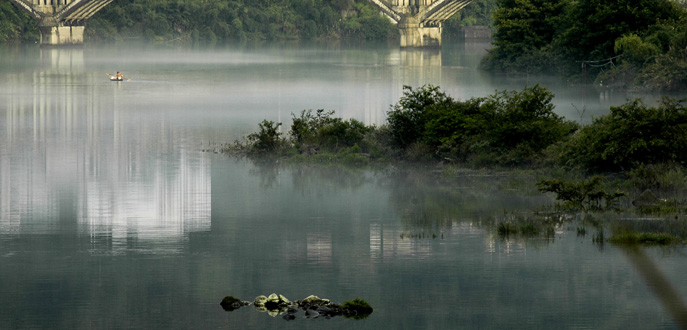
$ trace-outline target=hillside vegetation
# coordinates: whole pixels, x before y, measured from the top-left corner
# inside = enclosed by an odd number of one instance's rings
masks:
[[[142,38],[146,40],[170,40],[174,39],[215,41],[222,40],[260,40],[328,38],[340,38],[353,37],[363,39],[380,39],[393,37],[396,32],[389,20],[381,16],[369,5],[363,1],[317,0],[292,0],[286,1],[264,0],[251,1],[235,0],[213,1],[171,0],[122,0],[105,8],[89,21],[90,30],[88,36],[90,40],[114,40],[134,38]]]
[[[15,7],[10,1],[5,0],[0,2],[0,42],[38,41],[40,37],[36,21],[27,14]]]
[[[155,41],[199,41],[214,42],[242,40],[349,39],[389,39],[398,37],[398,32],[391,22],[364,0],[227,0],[209,1],[187,0],[118,0],[107,6],[87,22],[86,38],[89,42],[132,40]],[[39,38],[36,22],[6,0],[0,3],[0,42],[35,41]],[[496,0],[477,0],[446,23],[447,34],[457,36],[461,26],[470,25],[491,25],[491,12],[496,8]]]
[[[599,86],[656,90],[684,90],[687,86],[687,12],[681,4],[672,0],[498,0],[499,8],[494,15],[495,30],[493,47],[482,63],[483,68],[498,72],[526,74],[553,74],[579,81],[595,81]]]

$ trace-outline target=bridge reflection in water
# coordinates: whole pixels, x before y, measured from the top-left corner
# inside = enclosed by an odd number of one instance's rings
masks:
[[[385,53],[381,53],[376,65],[369,66],[363,70],[352,70],[347,73],[365,76],[349,77],[351,81],[359,81],[365,84],[364,88],[343,90],[349,94],[342,97],[344,102],[341,106],[341,115],[345,117],[364,109],[364,118],[355,117],[368,125],[383,125],[386,120],[386,112],[393,103],[397,102],[403,94],[403,86],[408,85],[415,88],[428,84],[436,85],[442,81],[442,54],[440,49],[398,49]],[[375,78],[377,74],[386,81],[381,83]]]
[[[0,96],[0,113],[3,117],[0,129],[0,233],[75,233],[92,238],[94,252],[116,253],[126,248],[129,240],[156,242],[156,252],[161,252],[159,242],[184,239],[190,232],[210,230],[211,186],[209,161],[200,153],[171,147],[173,131],[163,123],[149,121],[131,114],[122,117],[116,101],[116,95],[121,85],[111,83],[84,70],[83,50],[40,49],[42,68],[33,72],[7,74],[6,90]]]

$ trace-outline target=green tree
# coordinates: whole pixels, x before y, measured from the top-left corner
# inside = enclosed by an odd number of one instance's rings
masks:
[[[494,23],[496,30],[493,36],[493,47],[483,61],[482,67],[503,70],[521,70],[516,63],[520,57],[539,52],[553,42],[554,38],[561,28],[564,18],[563,14],[570,0],[498,0],[499,8],[494,14]],[[542,61],[537,61],[537,66],[542,68]],[[529,66],[534,66],[530,61]]]
[[[619,38],[615,41],[614,50],[616,54],[622,54],[624,60],[636,65],[642,66],[648,61],[660,53],[659,46],[649,42],[644,41],[641,37],[633,33],[630,33]]]
[[[9,1],[2,1],[0,4],[0,42],[10,42],[33,41],[37,41],[39,38],[39,34],[36,22],[27,14],[16,7]]]
[[[480,25],[493,27],[493,14],[498,8],[498,0],[478,0],[471,3],[452,17],[445,21],[443,25],[442,37],[449,38],[462,37],[461,33],[461,27],[466,26],[471,26]]]
[[[656,76],[640,75],[647,67],[651,67],[651,72],[666,72],[671,63],[683,64],[682,55],[675,51],[675,41],[682,39],[680,30],[685,16],[685,9],[671,0],[499,0],[499,7],[494,16],[495,33],[493,47],[483,59],[481,67],[489,70],[530,73],[551,72],[578,79],[591,76],[592,80],[602,73],[598,80],[609,81],[619,86],[636,84],[638,75],[649,86],[665,86],[670,89],[682,85],[685,80],[681,69]],[[615,58],[617,54],[622,56],[624,63]]]
[[[610,114],[596,118],[592,124],[585,127],[572,139],[564,145],[560,159],[568,166],[579,167],[593,171],[615,171],[628,170],[641,165],[657,164],[671,162],[687,164],[687,108],[677,100],[671,99],[664,99],[657,107],[649,107],[638,99],[617,107],[611,107]]]
[[[531,87],[527,87],[520,92],[514,91],[506,91],[498,93],[487,98],[482,106],[487,114],[484,129],[482,134],[487,143],[482,145],[486,148],[485,152],[492,152],[495,162],[503,164],[513,164],[530,162],[546,148],[565,139],[579,127],[575,123],[565,120],[554,112],[554,106],[551,102],[554,95],[544,87],[537,85]]]
[[[89,25],[91,40],[120,40],[126,37],[145,37],[152,40],[180,39],[189,41],[201,39],[211,41],[256,39],[301,39],[334,38],[384,39],[396,36],[397,32],[393,25],[363,0],[352,1],[324,0],[266,0],[249,2],[233,0],[203,1],[189,0],[132,0],[113,2],[95,15],[96,24]],[[112,35],[113,28],[116,35]]]
[[[272,121],[264,120],[259,125],[259,130],[257,133],[253,133],[247,136],[251,152],[258,153],[263,153],[276,152],[282,146],[284,142],[279,131],[278,130],[282,123],[276,123]]]
[[[563,141],[578,128],[577,124],[565,120],[554,113],[553,94],[538,84],[520,91],[502,92],[483,98],[475,98],[465,101],[456,101],[442,92],[436,86],[423,86],[415,90],[406,86],[403,96],[387,115],[387,121],[395,146],[404,149],[417,145],[427,145],[429,154],[456,159],[470,159],[479,163],[507,165],[529,163],[542,154],[545,149],[552,145]]]
[[[333,117],[334,111],[326,111],[319,109],[314,113],[310,110],[303,110],[298,117],[292,113],[293,121],[290,132],[291,139],[295,147],[301,152],[312,149],[322,149],[328,151],[335,152],[343,148],[349,148],[362,142],[363,138],[371,130],[358,120],[352,119],[345,121],[340,118]]]
[[[450,107],[454,101],[451,97],[442,92],[437,86],[425,85],[415,90],[410,86],[403,86],[403,95],[399,101],[391,110],[387,112],[387,122],[392,131],[394,143],[399,147],[403,149],[419,141],[425,133],[425,126],[428,122],[431,110],[433,106],[444,108]]]
[[[576,60],[600,60],[614,56],[615,41],[624,35],[632,33],[642,33],[650,27],[662,21],[678,19],[681,11],[673,0],[578,0],[569,10],[565,21],[568,26],[558,39],[558,43],[568,58]]]

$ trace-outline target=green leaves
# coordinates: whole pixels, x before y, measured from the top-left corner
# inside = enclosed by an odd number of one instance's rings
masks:
[[[275,152],[282,146],[284,142],[279,131],[278,130],[282,123],[276,123],[272,121],[264,120],[259,124],[259,132],[250,134],[247,137],[252,152],[259,153]]]
[[[650,63],[658,55],[673,49],[682,49],[686,47],[672,47],[672,40],[685,39],[672,31],[677,28],[687,32],[687,24],[679,23],[687,14],[685,9],[668,0],[499,0],[500,7],[494,15],[494,24],[497,30],[494,35],[493,48],[483,60],[482,67],[490,70],[526,73],[561,73],[569,77],[584,76],[580,69],[580,61],[593,62],[600,65],[586,65],[585,74],[593,77],[609,67],[602,67],[600,61],[622,53],[625,60],[640,68]],[[667,62],[663,61],[662,71],[672,77],[676,75],[669,72]],[[658,86],[670,84],[671,80],[651,82]],[[613,79],[613,74],[605,73],[604,81]],[[639,69],[618,70],[622,75]],[[687,81],[680,69],[681,82]],[[643,37],[654,34],[650,39]]]
[[[236,40],[336,38],[345,37],[368,39],[385,39],[396,35],[397,31],[388,19],[384,18],[365,1],[316,0],[297,0],[279,1],[275,0],[253,1],[232,0],[210,1],[182,0],[140,0],[135,2],[129,1],[116,1],[102,9],[94,18],[109,22],[111,24],[97,24],[88,28],[96,30],[88,34],[95,40],[113,40],[120,39],[124,36],[145,36],[149,39],[156,40],[178,39],[193,41]],[[112,27],[120,34],[112,36]]]
[[[660,22],[678,18],[683,12],[670,1],[666,0],[582,0],[570,8],[567,20],[570,26],[560,37],[559,42],[571,58],[579,60],[598,60],[613,57],[615,41],[624,35],[632,33],[641,33],[651,26]]]
[[[615,42],[614,49],[615,53],[624,55],[623,59],[631,62],[637,65],[642,65],[651,59],[656,55],[660,53],[659,47],[651,43],[643,41],[639,36],[633,33],[631,33],[618,38]]]
[[[680,101],[664,98],[657,107],[648,107],[638,99],[617,107],[611,107],[611,114],[597,118],[591,125],[585,127],[570,141],[565,145],[562,160],[569,165],[577,166],[594,171],[615,171],[628,170],[642,165],[672,162],[683,164],[687,163],[687,109]]]
[[[409,86],[403,86],[403,95],[399,101],[391,110],[387,112],[387,121],[392,131],[395,144],[399,147],[403,149],[420,140],[425,132],[425,127],[430,115],[431,107],[444,107],[452,105],[454,102],[452,98],[441,92],[438,86],[426,85],[414,90]]]
[[[2,1],[0,4],[0,42],[8,42],[31,41],[38,40],[38,30],[36,21],[32,19],[29,15],[15,7],[10,1]]]
[[[538,85],[526,88],[522,91],[500,92],[485,98],[475,98],[465,101],[456,101],[442,92],[436,86],[426,85],[415,90],[405,85],[404,95],[388,114],[387,120],[396,146],[405,149],[418,144],[423,144],[431,148],[431,152],[443,157],[455,159],[480,159],[482,163],[507,165],[528,163],[534,160],[548,146],[563,140],[577,129],[577,125],[564,120],[553,112],[552,93]]]
[[[360,143],[371,128],[367,127],[360,121],[353,119],[346,121],[340,118],[332,117],[335,111],[327,111],[320,109],[313,114],[311,110],[303,110],[298,117],[292,113],[293,121],[290,133],[291,139],[294,145],[299,151],[303,152],[313,148],[317,150],[322,149],[335,152],[343,148],[350,148]]]
[[[560,21],[563,16],[563,11],[569,1],[535,0],[499,0],[499,8],[494,14],[494,23],[496,30],[493,43],[495,47],[491,51],[489,56],[483,66],[494,68],[498,67],[511,71],[516,70],[517,58],[544,48],[553,42],[554,38],[561,27]],[[540,61],[535,65],[541,65]],[[490,64],[489,61],[495,62]]]

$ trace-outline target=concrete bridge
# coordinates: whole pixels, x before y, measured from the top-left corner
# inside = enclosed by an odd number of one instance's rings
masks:
[[[400,47],[437,47],[441,45],[441,38],[442,22],[448,19],[469,4],[475,0],[367,0],[398,26],[401,36]],[[83,44],[85,21],[114,0],[9,0],[37,20],[41,35],[41,45]]]
[[[40,45],[50,45],[83,44],[85,21],[114,0],[9,0],[14,4],[28,13],[38,21],[38,25],[41,35]]]
[[[441,37],[442,23],[461,10],[475,0],[367,0],[373,4],[398,27],[400,32],[401,38],[400,43],[401,47],[437,47],[441,45]]]

